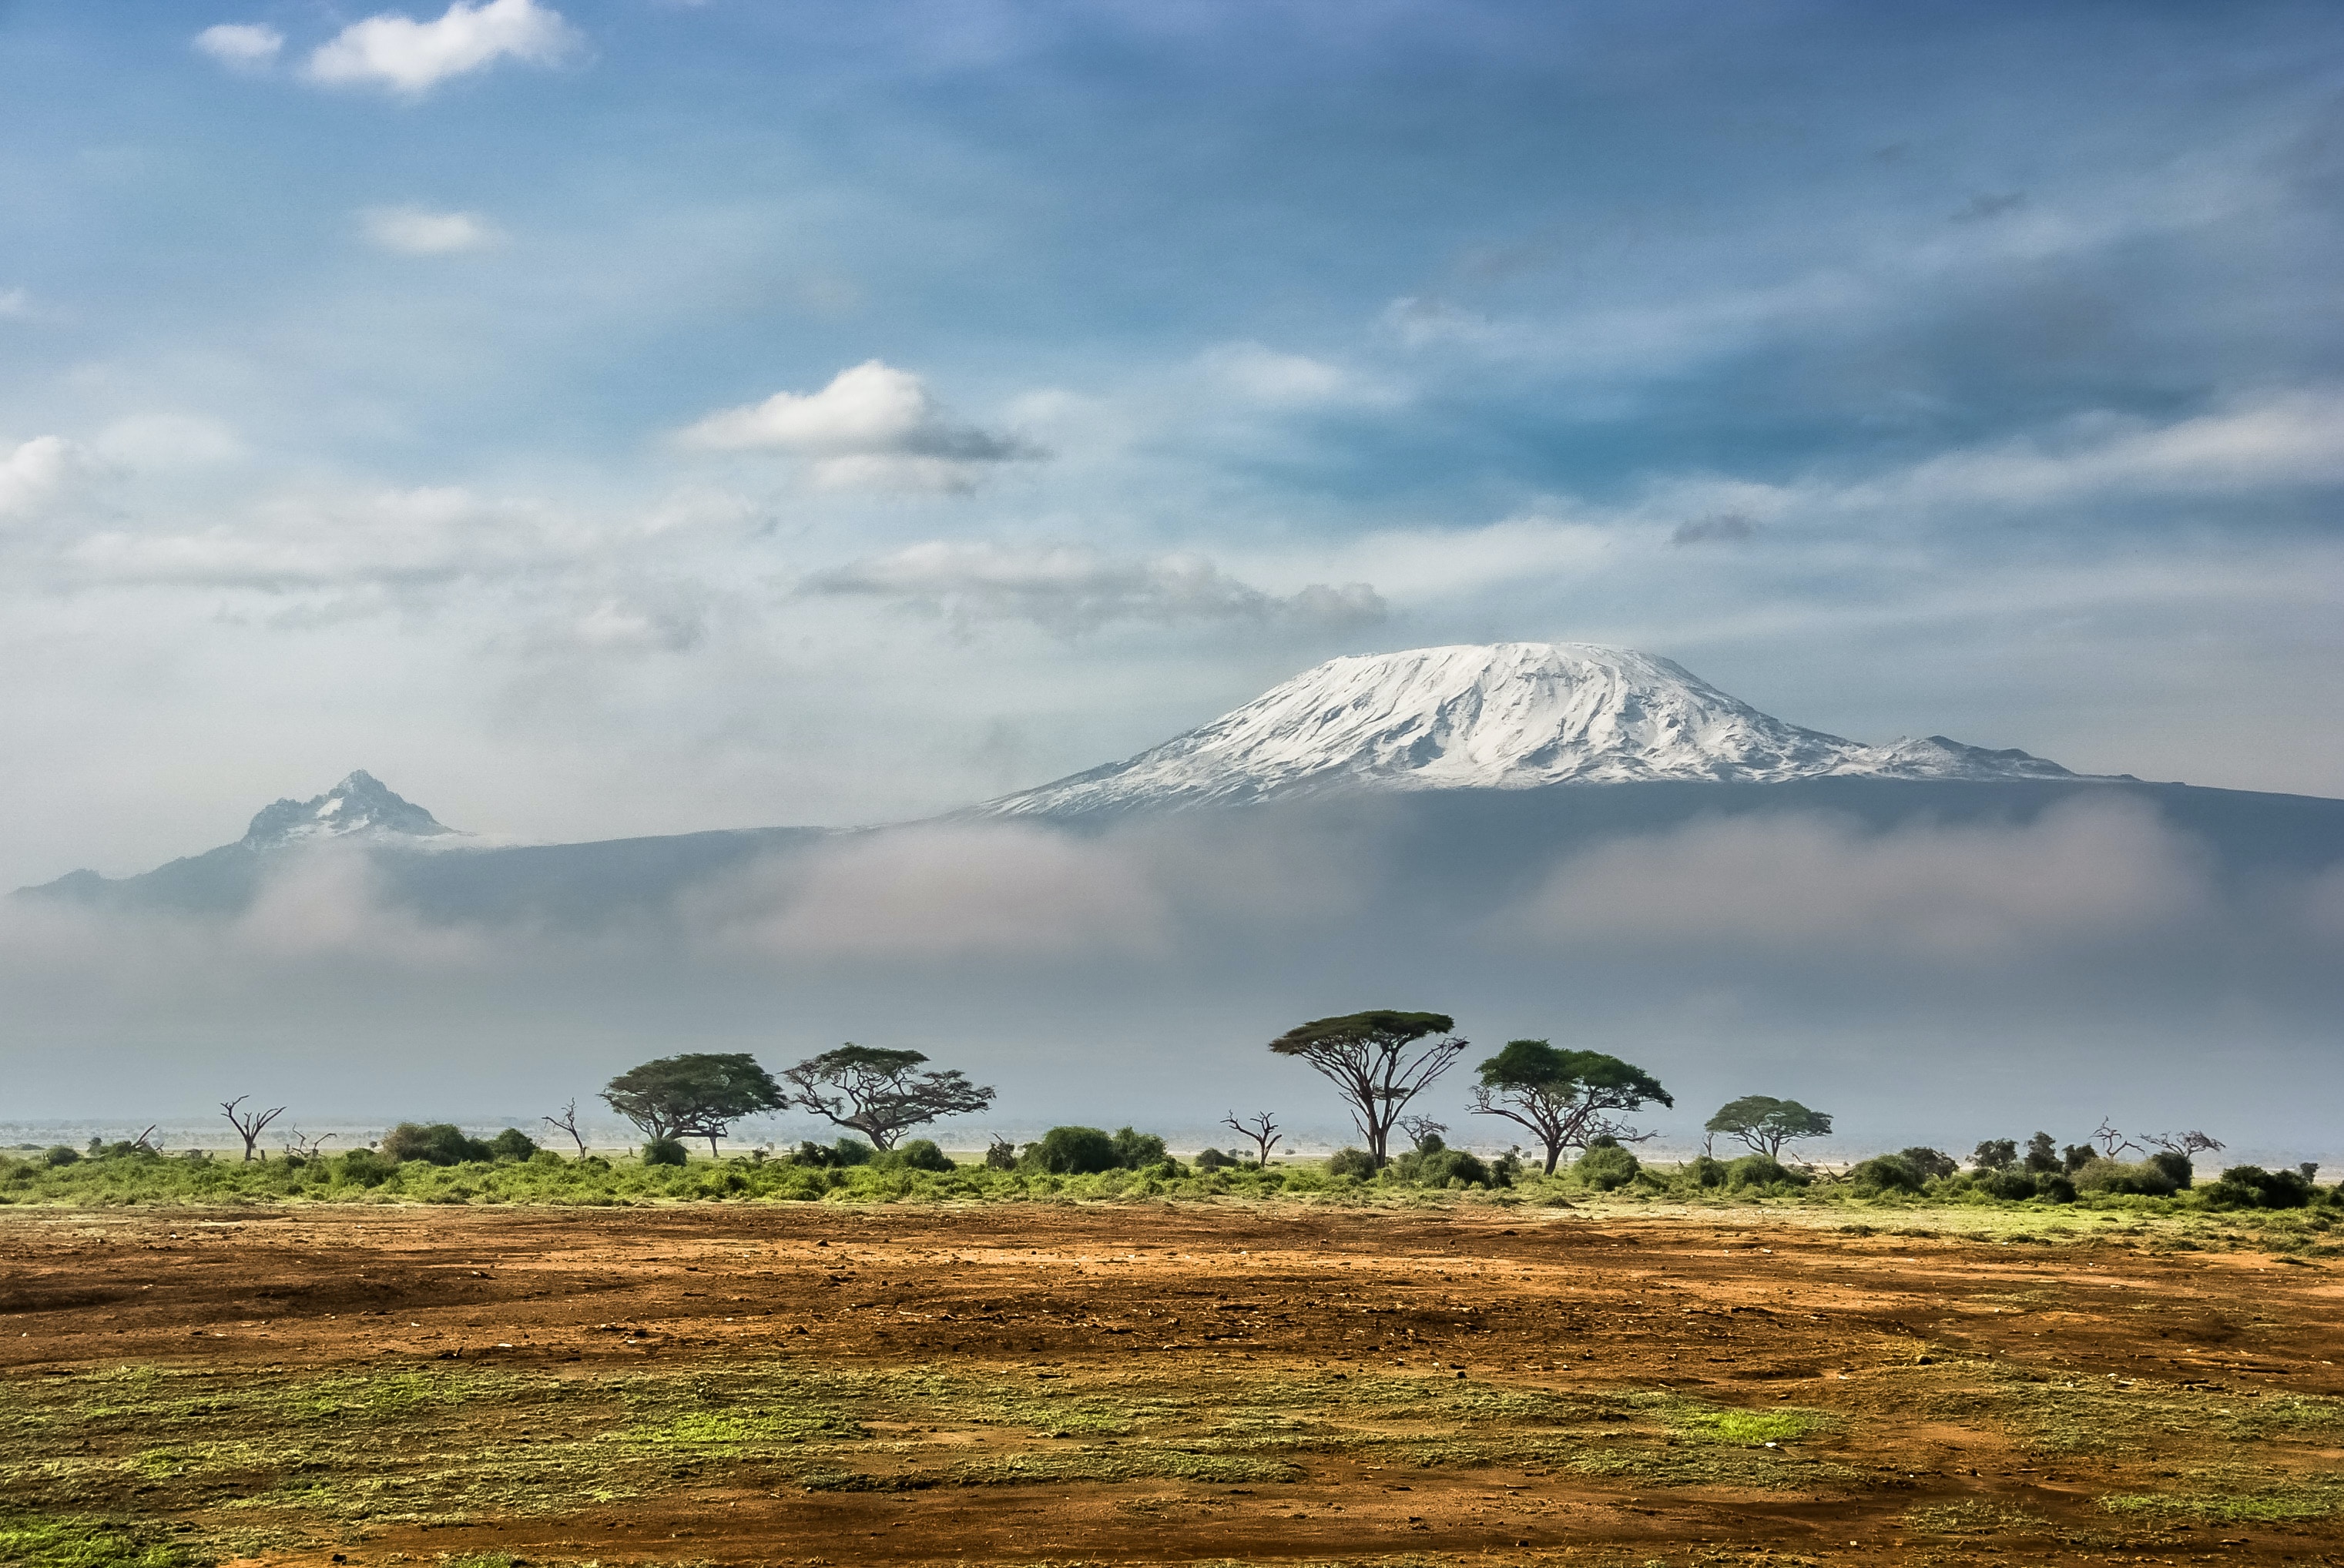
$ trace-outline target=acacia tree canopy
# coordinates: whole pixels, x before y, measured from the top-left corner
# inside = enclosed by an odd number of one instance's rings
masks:
[[[1409,1102],[1424,1091],[1469,1045],[1455,1034],[1452,1018],[1436,1013],[1374,1010],[1313,1020],[1295,1028],[1268,1044],[1272,1052],[1301,1059],[1329,1079],[1345,1100],[1379,1169],[1387,1162],[1390,1134]]]
[[[785,1070],[783,1076],[792,1086],[789,1101],[866,1136],[879,1150],[888,1150],[904,1131],[943,1116],[981,1110],[995,1099],[995,1089],[972,1084],[959,1070],[914,1072],[928,1058],[917,1050],[864,1047],[850,1042]]]
[[[1527,1129],[1542,1144],[1546,1174],[1552,1175],[1563,1148],[1585,1148],[1593,1138],[1609,1137],[1617,1141],[1637,1141],[1645,1137],[1612,1113],[1636,1111],[1649,1101],[1673,1107],[1673,1098],[1644,1070],[1608,1054],[1590,1050],[1559,1050],[1544,1040],[1510,1040],[1498,1055],[1482,1061],[1471,1107],[1475,1113],[1502,1116]]]
[[[1705,1131],[1728,1133],[1755,1151],[1778,1159],[1783,1146],[1806,1139],[1829,1135],[1834,1123],[1830,1114],[1814,1111],[1796,1101],[1760,1095],[1744,1096],[1722,1107],[1705,1124]]]
[[[688,1053],[646,1062],[612,1079],[601,1094],[607,1103],[634,1124],[652,1141],[686,1136],[707,1137],[713,1155],[717,1141],[734,1120],[783,1107],[787,1100],[771,1075],[748,1053]]]

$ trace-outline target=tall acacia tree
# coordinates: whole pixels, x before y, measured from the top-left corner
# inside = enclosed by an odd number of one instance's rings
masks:
[[[1510,1040],[1500,1052],[1480,1064],[1480,1083],[1473,1092],[1472,1111],[1506,1118],[1527,1129],[1543,1147],[1545,1173],[1552,1175],[1564,1148],[1584,1149],[1595,1137],[1607,1136],[1622,1142],[1641,1141],[1652,1134],[1639,1132],[1613,1113],[1636,1111],[1650,1101],[1673,1107],[1673,1099],[1650,1073],[1616,1057],[1590,1050],[1559,1050],[1544,1040]]]
[[[1754,1151],[1777,1159],[1785,1145],[1808,1139],[1829,1135],[1834,1127],[1831,1114],[1814,1111],[1794,1101],[1755,1095],[1742,1097],[1722,1107],[1705,1124],[1705,1131],[1732,1135]]]
[[[864,1047],[850,1042],[785,1070],[783,1077],[791,1084],[790,1101],[842,1126],[864,1133],[878,1150],[888,1150],[904,1132],[943,1116],[977,1111],[990,1104],[996,1094],[992,1087],[973,1085],[959,1070],[914,1071],[929,1059],[917,1050]]]
[[[1271,1041],[1268,1048],[1274,1053],[1301,1059],[1330,1080],[1351,1109],[1353,1118],[1378,1168],[1388,1162],[1389,1136],[1409,1102],[1440,1075],[1470,1043],[1455,1035],[1453,1019],[1436,1013],[1375,1010],[1308,1021]]]
[[[748,1053],[688,1053],[643,1063],[611,1080],[601,1097],[653,1141],[689,1136],[708,1138],[712,1156],[732,1122],[747,1116],[780,1109],[788,1101],[772,1076]]]

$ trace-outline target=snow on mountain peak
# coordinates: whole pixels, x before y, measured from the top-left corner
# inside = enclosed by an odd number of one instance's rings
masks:
[[[310,840],[350,837],[419,839],[450,835],[455,832],[437,820],[429,810],[401,798],[365,770],[354,771],[323,795],[303,801],[282,798],[256,814],[241,843],[248,849],[268,849]]]
[[[1935,737],[1874,748],[1780,721],[1710,686],[1668,658],[1592,644],[1500,643],[1339,658],[1308,670],[1220,719],[1130,759],[997,800],[980,809],[994,815],[1059,814],[1149,804],[1232,802],[1331,788],[1420,789],[1691,780],[1769,782],[1834,775],[1921,779],[2006,779],[2075,776],[2021,751],[1994,752]]]

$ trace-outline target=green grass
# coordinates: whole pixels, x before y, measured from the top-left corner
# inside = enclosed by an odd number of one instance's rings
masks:
[[[209,1559],[197,1557],[175,1545],[155,1542],[140,1532],[86,1518],[0,1515],[0,1568],[191,1568]]]
[[[2184,1518],[2225,1524],[2284,1523],[2330,1518],[2344,1511],[2344,1476],[2320,1474],[2296,1478],[2258,1479],[2241,1490],[2208,1489],[2190,1492],[2128,1493],[2102,1497],[2100,1506],[2125,1517]],[[2243,1483],[2251,1478],[2231,1470],[2207,1479]]]

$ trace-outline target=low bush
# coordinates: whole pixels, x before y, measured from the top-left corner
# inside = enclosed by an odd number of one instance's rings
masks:
[[[1197,1153],[1193,1162],[1197,1170],[1207,1172],[1223,1169],[1238,1168],[1246,1162],[1235,1156],[1213,1148],[1207,1148]]]
[[[445,1123],[424,1125],[401,1121],[384,1136],[379,1147],[382,1156],[395,1162],[416,1161],[443,1167],[470,1161],[488,1161],[495,1157],[489,1142],[469,1137],[456,1125]]]
[[[528,1160],[539,1151],[539,1144],[518,1129],[508,1127],[487,1141],[492,1158],[515,1161]]]
[[[2252,1165],[2239,1165],[2224,1170],[2217,1180],[2198,1191],[2208,1206],[2219,1209],[2288,1209],[2306,1207],[2319,1195],[2314,1183],[2297,1171],[2269,1171]]]
[[[1913,1167],[1925,1180],[1938,1180],[1953,1176],[1960,1168],[1958,1162],[1948,1154],[1931,1147],[1915,1146],[1900,1151],[1898,1157]]]
[[[911,1140],[871,1161],[876,1169],[939,1172],[955,1170],[955,1163],[932,1139]]]
[[[844,1169],[872,1163],[877,1152],[868,1144],[857,1139],[843,1136],[828,1145],[804,1141],[788,1159],[793,1165],[816,1169]]]
[[[1762,1188],[1779,1186],[1806,1187],[1813,1179],[1806,1172],[1785,1166],[1779,1160],[1765,1154],[1754,1152],[1733,1159],[1726,1166],[1730,1186]]]
[[[348,1183],[365,1188],[378,1187],[393,1174],[396,1163],[369,1149],[358,1149],[335,1158],[328,1162],[334,1175]]]
[[[2161,1197],[2171,1195],[2180,1185],[2167,1170],[2152,1160],[2132,1164],[2103,1157],[2089,1161],[2074,1174],[2075,1186],[2081,1191],[2141,1195]]]
[[[1427,1187],[1448,1187],[1453,1184],[1493,1186],[1492,1172],[1481,1160],[1469,1151],[1448,1148],[1437,1139],[1428,1139],[1427,1144],[1396,1156],[1388,1167],[1395,1179]]]
[[[647,1141],[642,1148],[642,1161],[646,1167],[685,1167],[689,1162],[688,1150],[680,1141],[672,1138],[661,1138]]]
[[[58,1145],[47,1149],[40,1158],[49,1168],[58,1168],[77,1163],[82,1158],[78,1151],[67,1146]]]
[[[2147,1163],[2157,1168],[2172,1180],[2176,1190],[2188,1190],[2194,1182],[2194,1167],[2188,1156],[2177,1151],[2159,1151],[2148,1156]]]
[[[1165,1141],[1160,1136],[1137,1132],[1131,1126],[1125,1126],[1115,1132],[1113,1140],[1116,1168],[1137,1171],[1162,1164],[1167,1160]]]
[[[1343,1148],[1329,1158],[1324,1168],[1329,1176],[1347,1176],[1360,1180],[1372,1179],[1377,1173],[1378,1168],[1372,1155],[1367,1151],[1355,1148]]]
[[[1613,1191],[1633,1182],[1642,1170],[1641,1162],[1632,1151],[1617,1144],[1599,1142],[1588,1148],[1570,1168],[1571,1175],[1581,1183],[1596,1191]]]
[[[1894,1192],[1920,1193],[1928,1179],[1913,1162],[1902,1154],[1876,1156],[1858,1163],[1847,1174],[1857,1195],[1870,1197]]]
[[[986,1170],[1005,1171],[1015,1169],[1017,1164],[1017,1152],[1015,1143],[1008,1139],[996,1137],[991,1140],[986,1150],[984,1163]]]
[[[1727,1163],[1706,1154],[1697,1157],[1683,1168],[1683,1174],[1696,1185],[1705,1189],[1713,1189],[1725,1186],[1730,1179],[1730,1171]]]
[[[1020,1162],[1031,1170],[1052,1174],[1093,1174],[1118,1168],[1116,1137],[1100,1129],[1078,1126],[1062,1126],[1050,1129],[1040,1140],[1026,1148]]]

